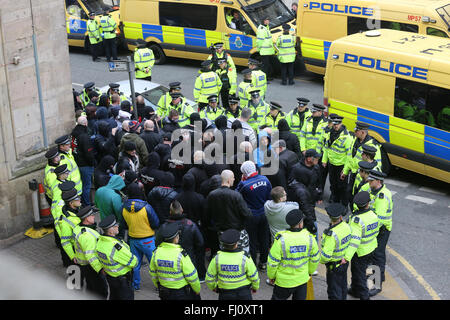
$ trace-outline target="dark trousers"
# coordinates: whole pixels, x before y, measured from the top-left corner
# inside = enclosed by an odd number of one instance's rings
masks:
[[[159,288],[159,296],[161,300],[201,300],[200,295],[196,295],[195,293],[189,285],[186,285],[185,287],[178,289],[172,289],[164,287],[160,285]]]
[[[369,300],[369,291],[367,286],[367,282],[366,271],[372,260],[373,252],[362,257],[358,257],[356,253],[354,255],[351,261],[351,288],[354,293],[359,296],[361,300]]]
[[[347,300],[347,277],[348,263],[340,265],[331,269],[331,264],[326,264],[327,270],[326,276],[327,286],[327,292],[329,300]]]
[[[390,233],[383,225],[379,230],[379,234],[377,236],[378,247],[374,250],[372,260],[372,264],[376,265],[380,268],[381,276],[381,282],[385,281],[385,276],[386,254],[386,248]]]
[[[255,264],[256,264],[257,255],[258,251],[260,254],[259,263],[266,263],[268,255],[270,243],[270,232],[269,227],[266,216],[264,214],[259,216],[253,216],[250,220],[248,224],[246,229],[248,233],[250,245],[250,254]]]
[[[152,79],[152,77],[150,76],[142,78],[137,78],[140,80],[144,80],[151,81]]]
[[[110,294],[109,296],[109,300],[134,300],[134,291],[132,287],[132,270],[125,275],[117,277],[113,277],[107,274],[106,277],[109,287]]]
[[[292,294],[292,300],[306,300],[307,292],[307,283],[304,284],[296,287],[290,288],[285,288],[275,285],[272,296],[271,300],[287,300]]]
[[[94,61],[100,56],[100,54],[102,46],[102,42],[99,42],[95,44],[90,44],[90,50],[93,62]]]
[[[282,84],[287,84],[287,81],[289,81],[289,84],[293,84],[294,74],[294,63],[292,62],[290,63],[280,63],[281,72]]]
[[[274,66],[277,60],[275,56],[276,55],[261,55],[261,60],[262,64],[261,68],[263,72],[265,72],[266,75],[268,80],[273,78],[274,74]]]
[[[347,198],[350,208],[351,212],[353,209],[353,196],[354,198],[353,191],[353,185],[354,185],[357,173],[354,173],[350,172],[348,180],[347,191]]]
[[[106,281],[105,276],[100,273],[97,273],[90,265],[80,266],[82,279],[82,284],[86,279],[86,286],[87,290],[93,294],[97,295],[102,299],[106,299],[108,295],[108,286]]]
[[[345,165],[337,166],[333,165],[330,163],[328,163],[329,169],[329,178],[331,190],[332,202],[339,202],[345,206],[347,206],[348,202],[347,197],[347,179],[341,180],[340,177],[342,171]]]
[[[239,288],[229,290],[219,289],[219,295],[218,299],[221,300],[254,300],[252,299],[251,288],[249,284],[248,286],[244,286]]]
[[[108,62],[111,60],[111,56],[113,60],[117,60],[117,49],[116,38],[111,38],[113,39],[104,39],[103,42],[105,50],[105,54]]]
[[[325,187],[326,181],[326,179],[328,174],[328,170],[329,166],[323,167],[322,163],[321,159],[319,163],[320,175],[320,187],[323,192]]]
[[[220,93],[221,97],[222,106],[224,109],[228,109],[229,107],[229,89],[221,89]]]
[[[198,248],[200,249],[196,250],[194,258],[192,261],[197,271],[199,279],[205,279],[206,274],[205,257],[205,248]]]

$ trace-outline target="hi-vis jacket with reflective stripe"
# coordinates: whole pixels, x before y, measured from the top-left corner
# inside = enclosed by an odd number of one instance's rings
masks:
[[[145,78],[151,76],[152,72],[152,67],[154,66],[155,60],[153,52],[150,48],[140,48],[135,50],[134,55],[134,62],[136,71],[135,74],[136,78]],[[148,67],[149,71],[147,74],[145,71],[146,67],[147,69]]]
[[[76,215],[75,213],[68,210],[66,206],[62,207],[62,212],[58,219],[55,222],[55,229],[60,237],[62,246],[64,250],[67,254],[71,261],[75,256],[74,248],[74,244],[73,229],[82,221]]]
[[[362,144],[360,144],[356,150],[355,155],[353,156],[355,144],[358,138],[355,136],[353,139],[352,143],[347,156],[347,160],[343,170],[343,173],[347,175],[350,170],[352,173],[356,173],[359,167],[358,164],[362,160],[362,156],[363,150],[362,146],[365,145],[373,147],[377,149],[374,160],[377,161],[379,166],[381,166],[381,156],[380,147],[378,143],[371,137],[367,136],[365,140]]]
[[[352,139],[351,135],[348,132],[346,128],[342,125],[343,129],[338,138],[336,138],[331,144],[330,136],[332,130],[326,134],[326,136],[323,151],[323,155],[322,162],[325,163],[329,162],[335,166],[345,165],[347,158],[348,153],[351,147]]]
[[[351,238],[351,228],[346,222],[342,221],[341,222],[326,229],[323,234],[321,243],[322,247],[320,262],[324,264],[330,262],[336,262],[341,261],[344,257],[346,251],[350,244]]]
[[[195,101],[198,103],[208,103],[208,96],[213,95],[219,95],[220,91],[222,87],[222,82],[216,72],[211,71],[201,73],[196,79],[193,93]]]
[[[320,254],[316,240],[306,229],[289,230],[283,231],[276,234],[274,241],[269,253],[267,267],[267,274],[269,279],[275,279],[275,284],[281,287],[288,288],[296,287],[305,283],[309,280],[310,276],[316,269],[320,258]]]
[[[209,289],[213,290],[216,288],[229,290],[232,289],[236,289],[250,284],[254,290],[258,290],[260,281],[257,269],[251,257],[245,255],[244,251],[218,251],[217,255],[210,262],[206,275],[206,282]]]
[[[47,164],[44,171],[44,181],[43,185],[44,185],[45,194],[51,199],[52,199],[53,195],[52,196],[53,187],[57,182],[57,177],[55,173],[54,172],[55,166],[51,166]]]
[[[291,129],[292,133],[296,134],[300,141],[300,133],[304,123],[312,114],[310,110],[308,109],[302,113],[299,112],[297,107],[287,114],[286,119]]]
[[[75,188],[77,191],[78,195],[81,195],[82,191],[82,186],[81,175],[77,164],[75,160],[71,149],[69,149],[69,151],[60,153],[60,159],[61,157],[60,165],[66,164],[69,171],[69,173],[68,180],[73,181],[75,184]]]
[[[256,45],[260,55],[271,55],[275,54],[275,50],[272,37],[271,31],[269,26],[259,25],[257,29],[256,35],[257,37]]]
[[[99,261],[95,251],[100,234],[95,230],[85,226],[78,225],[74,228],[73,232],[75,248],[75,256],[78,264],[84,266],[90,264],[93,269],[98,273],[102,269],[102,265]]]
[[[115,32],[117,27],[117,23],[116,22],[112,17],[111,15],[108,14],[104,15],[100,18],[100,24],[103,34],[104,39],[111,39],[116,37],[116,33]]]
[[[376,249],[377,245],[377,237],[379,230],[379,224],[378,219],[375,213],[369,209],[364,210],[356,211],[350,216],[350,226],[352,231],[352,235],[350,244],[348,248],[345,253],[345,259],[350,262],[355,252],[359,258],[371,253]]]
[[[201,288],[197,272],[188,254],[180,245],[166,242],[163,242],[153,253],[150,265],[150,274],[155,287],[161,286],[172,289],[179,289],[185,287],[188,283],[196,293],[199,293]]]
[[[99,24],[96,19],[89,19],[87,23],[87,30],[90,42],[90,44],[96,44],[102,41],[103,40],[101,34],[101,32]]]
[[[392,194],[389,189],[388,190],[384,184],[379,190],[375,191],[370,191],[371,205],[370,203],[371,208],[376,214],[379,220],[380,226],[385,226],[388,231],[392,231],[392,217],[393,207]]]
[[[322,135],[325,133],[325,129],[328,125],[327,121],[323,120],[322,116],[314,131],[314,118],[311,116],[306,119],[303,123],[300,133],[299,137],[300,147],[301,151],[306,151],[304,150],[312,149],[316,150],[320,140],[322,139]]]
[[[296,54],[295,46],[296,42],[296,41],[295,37],[289,34],[283,34],[278,37],[276,43],[276,47],[278,48],[278,52],[277,56],[280,63],[289,63],[294,62]]]
[[[257,69],[253,69],[252,72],[252,84],[254,89],[256,90],[260,90],[260,95],[261,99],[264,99],[266,91],[267,91],[267,77],[265,73],[261,70]]]
[[[270,105],[261,98],[260,98],[258,105],[254,106],[251,100],[245,105],[240,104],[242,108],[246,107],[252,110],[252,114],[248,122],[248,123],[256,133],[257,131],[258,133],[259,127],[263,125],[265,121],[265,115],[269,112],[270,108]]]
[[[118,277],[126,274],[136,266],[138,262],[136,256],[132,254],[129,247],[125,242],[110,236],[100,236],[98,240],[96,250],[96,254],[105,272],[109,275],[113,277]]]

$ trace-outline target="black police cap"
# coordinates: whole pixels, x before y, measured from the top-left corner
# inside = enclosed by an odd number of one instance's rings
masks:
[[[71,181],[68,180],[63,182],[58,185],[59,189],[63,192],[69,191],[73,189],[74,189],[76,184],[72,181]]]
[[[120,84],[116,83],[110,83],[109,86],[111,89],[118,89],[120,86]]]
[[[227,62],[227,60],[223,58],[221,58],[217,60],[217,62],[219,65],[223,63]]]
[[[170,95],[172,99],[175,99],[180,97],[183,95],[179,92],[171,92]]]
[[[261,62],[255,59],[251,58],[248,59],[248,64],[259,65],[261,64]]]
[[[98,227],[105,231],[110,228],[114,226],[118,225],[118,224],[114,215],[112,214],[111,214],[106,217],[102,219],[98,225]]]
[[[181,89],[181,82],[173,82],[169,83],[170,90],[171,89]]]
[[[369,171],[369,175],[368,180],[379,180],[383,181],[386,176],[384,173],[378,170],[374,169],[373,169]]]
[[[327,108],[326,107],[320,104],[313,104],[310,108],[311,112],[319,111],[323,111]]]
[[[237,96],[233,94],[234,95],[229,95],[229,103],[239,103],[240,101],[239,97],[237,97]]]
[[[355,130],[366,130],[368,129],[370,125],[369,124],[358,121],[354,124],[356,124]]]
[[[300,97],[295,98],[297,99],[299,105],[307,105],[310,101],[309,99]]]
[[[336,218],[340,216],[344,216],[345,215],[346,207],[340,203],[333,203],[326,207],[325,209],[327,213],[330,217]]]
[[[206,60],[201,63],[201,67],[207,67],[211,65],[212,63],[212,61],[210,60]]]
[[[57,175],[64,173],[68,173],[69,171],[67,167],[67,164],[63,164],[59,166],[54,169],[54,173]]]
[[[282,108],[282,106],[276,102],[271,101],[270,104],[270,108],[272,109],[281,110]]]
[[[342,123],[343,119],[343,117],[338,115],[334,116],[332,119],[331,117],[331,121],[334,123],[332,124],[338,124]]]
[[[94,87],[95,85],[95,83],[93,82],[88,82],[84,84],[84,89],[90,89]]]
[[[250,95],[255,96],[255,97],[259,96],[260,91],[259,89],[256,89],[249,91]]]
[[[370,170],[374,169],[377,163],[374,161],[375,162],[361,161],[358,163],[359,168],[366,171],[370,171]]]
[[[370,196],[368,192],[366,191],[359,191],[355,196],[353,200],[354,203],[360,208],[364,207],[364,206],[370,202]]]
[[[52,148],[45,153],[45,157],[48,159],[52,159],[60,154],[59,153],[59,152],[57,147],[54,147]]]
[[[217,102],[218,98],[218,96],[216,95],[211,95],[207,97],[208,101],[211,102]]]
[[[286,223],[290,226],[294,226],[301,222],[303,219],[303,213],[298,209],[293,209],[286,215],[285,219]]]
[[[216,42],[218,43],[214,43],[213,45],[215,48],[219,48],[223,47],[224,43],[222,42]]]
[[[78,211],[76,215],[81,219],[83,219],[91,215],[93,215],[95,214],[94,207],[90,205],[85,207],[84,207]]]
[[[232,245],[238,242],[240,238],[240,231],[239,231],[235,229],[229,229],[225,231],[220,235],[220,242],[224,243],[222,244]]]
[[[371,154],[375,154],[377,150],[375,147],[364,144],[362,147],[364,153]]]
[[[176,237],[180,230],[179,227],[178,223],[167,223],[163,225],[161,229],[161,237],[165,240],[170,240]]]
[[[70,141],[70,136],[68,135],[64,135],[60,137],[55,140],[55,144],[62,145],[68,144],[72,141]]]
[[[338,116],[337,114],[333,113],[329,114],[328,117],[329,121],[332,121],[332,119]]]
[[[62,198],[65,202],[69,202],[77,198],[78,197],[77,190],[74,188],[68,191],[63,191],[62,194]]]

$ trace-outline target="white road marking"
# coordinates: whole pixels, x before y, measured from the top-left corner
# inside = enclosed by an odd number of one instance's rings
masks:
[[[407,195],[409,196],[405,197],[406,199],[421,202],[427,204],[432,204],[436,202],[436,200],[428,198],[412,195]]]
[[[437,190],[425,187],[422,187],[418,189],[421,191],[427,192],[439,195],[441,195],[445,196],[446,194],[446,193],[441,191],[437,191]]]
[[[401,187],[405,188],[409,186],[411,184],[404,182],[398,181],[390,179],[384,179],[384,183],[392,185]]]
[[[392,196],[396,194],[398,193],[396,191],[392,191],[391,189],[391,192]]]

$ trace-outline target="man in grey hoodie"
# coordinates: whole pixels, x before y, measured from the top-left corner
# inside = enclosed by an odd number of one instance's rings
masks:
[[[290,228],[285,219],[287,214],[294,209],[299,209],[298,203],[294,202],[286,202],[287,196],[284,187],[278,186],[272,189],[270,194],[272,199],[265,202],[264,209],[266,217],[268,222],[271,235],[273,239],[278,232],[286,230]]]

